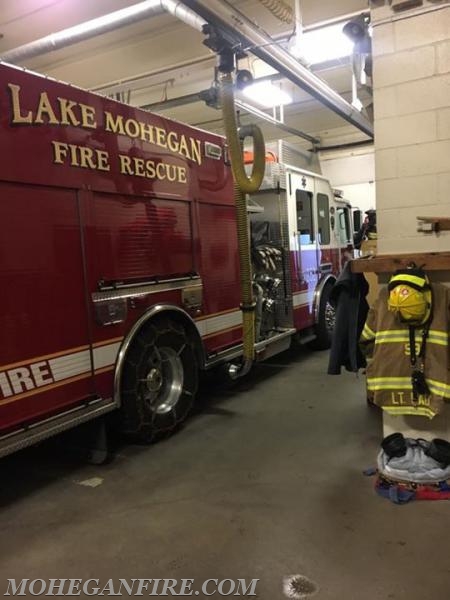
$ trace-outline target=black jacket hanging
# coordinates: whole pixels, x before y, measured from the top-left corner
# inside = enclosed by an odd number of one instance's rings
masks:
[[[336,310],[335,323],[329,360],[328,373],[333,375],[340,374],[342,365],[349,371],[355,372],[366,366],[366,361],[359,347],[359,339],[362,332],[369,308],[366,298],[369,287],[364,275],[352,273],[349,261],[345,266],[331,292],[330,302]]]

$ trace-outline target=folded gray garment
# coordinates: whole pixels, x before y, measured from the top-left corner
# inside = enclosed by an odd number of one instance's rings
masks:
[[[407,451],[405,455],[401,457],[396,457],[389,459],[383,449],[379,452],[377,460],[379,472],[387,477],[397,480],[418,483],[431,483],[435,484],[450,479],[450,465],[444,468],[435,460],[425,454],[425,450],[423,446],[427,447],[427,443],[417,444],[416,440],[407,438]]]

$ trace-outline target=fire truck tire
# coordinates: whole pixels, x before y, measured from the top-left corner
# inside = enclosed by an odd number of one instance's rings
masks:
[[[194,344],[189,337],[183,324],[169,317],[158,317],[144,325],[133,341],[126,355],[121,381],[121,406],[122,428],[124,433],[143,443],[152,443],[173,433],[188,416],[193,407],[198,385],[198,364]]]
[[[332,336],[334,325],[334,311],[329,302],[330,293],[333,287],[332,283],[327,283],[323,289],[321,296],[319,305],[318,320],[315,328],[316,338],[308,345],[315,350],[325,350],[331,347]]]

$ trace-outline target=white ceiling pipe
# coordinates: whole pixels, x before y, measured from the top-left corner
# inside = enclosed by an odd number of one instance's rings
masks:
[[[146,0],[140,3],[86,22],[13,49],[3,54],[0,60],[13,63],[18,62],[89,39],[139,21],[146,18],[168,12],[200,32],[206,21],[219,26],[237,38],[245,45],[250,47],[253,53],[294,83],[309,93],[369,136],[373,137],[373,126],[366,118],[323,81],[302,65],[289,53],[277,45],[271,37],[229,6],[225,5],[218,0],[208,0],[207,4],[198,0]]]
[[[100,84],[91,88],[92,91],[100,91],[105,94],[120,92],[130,89],[132,90],[141,85],[139,81],[151,82],[155,76],[167,75],[174,71],[195,65],[205,65],[215,60],[215,56],[211,52],[210,54],[201,56],[174,64],[166,65],[156,70],[146,72],[139,74]],[[351,19],[365,13],[360,11],[355,12],[323,21],[316,22],[303,28],[303,32],[313,31],[328,26],[338,23],[344,23]],[[285,42],[292,34],[282,33],[272,37],[278,42]]]
[[[52,34],[10,50],[0,56],[0,60],[14,64],[53,51],[69,46],[138,22],[153,16],[157,16],[168,12],[200,32],[205,21],[179,1],[173,0],[146,0],[139,3],[85,22]]]
[[[203,27],[206,23],[206,21],[180,1],[176,0],[160,0],[161,7],[166,11],[188,25],[201,32]]]
[[[289,45],[289,49],[290,53],[294,55],[298,59],[302,59],[302,52],[301,48],[303,31],[303,21],[300,3],[302,0],[295,0],[294,4],[295,12],[295,34]]]
[[[218,0],[181,0],[189,7],[212,25],[232,36],[246,48],[296,85],[303,89],[367,135],[373,138],[373,125],[369,120],[323,81],[303,65],[288,52],[282,48],[266,33],[241,13],[236,11],[233,7]]]

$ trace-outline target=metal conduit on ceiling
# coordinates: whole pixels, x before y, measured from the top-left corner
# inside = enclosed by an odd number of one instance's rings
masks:
[[[295,84],[303,89],[329,108],[369,136],[373,138],[373,126],[370,121],[322,80],[313,73],[288,52],[279,46],[269,35],[259,28],[249,19],[229,5],[217,0],[180,0],[186,5],[211,24],[236,40],[236,44],[240,44],[268,64]]]
[[[191,27],[201,31],[205,21],[181,2],[176,0],[146,0],[142,2],[57,32],[5,52],[0,56],[0,60],[14,64],[69,46],[141,21],[145,19],[167,13],[171,14]]]
[[[170,64],[154,70],[127,77],[122,77],[117,80],[103,83],[90,88],[91,90],[109,94],[119,91],[123,91],[125,87],[135,89],[139,86],[141,81],[149,80],[160,75],[170,73],[177,70],[195,65],[205,65],[215,60],[214,54],[210,54],[191,59],[174,64]],[[302,32],[307,32],[312,31],[338,23],[344,23],[355,17],[366,13],[359,11],[354,12],[311,24],[302,28]],[[281,33],[273,36],[274,40],[279,43],[287,42],[292,33]],[[325,63],[311,66],[312,71],[319,71],[322,66],[328,68],[334,64],[328,61]],[[344,59],[339,59],[339,63],[334,63],[342,65]],[[348,60],[348,64],[350,64],[350,57]]]
[[[367,119],[342,97],[274,41],[271,37],[256,26],[248,19],[228,5],[223,4],[220,0],[210,0],[206,2],[198,0],[148,0],[45,37],[7,52],[1,56],[1,60],[8,62],[19,62],[106,33],[149,17],[158,15],[166,11],[201,32],[206,20],[236,38],[237,42],[249,47],[252,52],[287,78],[369,136],[373,138],[373,126]]]

